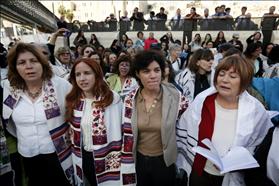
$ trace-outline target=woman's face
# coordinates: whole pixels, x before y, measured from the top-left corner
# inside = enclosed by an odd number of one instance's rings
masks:
[[[212,42],[208,42],[206,47],[209,48],[213,48],[213,43]]]
[[[138,38],[143,39],[143,34],[141,33],[139,33]]]
[[[207,40],[211,39],[211,35],[210,34],[206,34],[205,39],[206,40]]]
[[[113,65],[117,58],[118,57],[114,54],[110,54],[109,57],[109,64],[112,65]]]
[[[87,47],[84,49],[83,56],[83,57],[87,57],[93,52],[94,52],[93,48],[89,47]]]
[[[127,39],[126,35],[122,35],[122,40],[124,41],[128,40]]]
[[[161,69],[157,61],[153,61],[153,62],[149,64],[147,68],[145,69],[140,70],[138,74],[137,72],[137,76],[140,80],[144,88],[150,91],[155,91],[159,89],[160,88],[162,73]]]
[[[91,58],[92,60],[93,58],[95,62],[96,61],[99,65],[101,61],[101,60],[99,56],[100,55],[95,54],[91,55],[90,59]]]
[[[224,33],[223,32],[219,32],[219,38],[224,38]]]
[[[28,51],[21,53],[18,56],[16,63],[16,68],[19,74],[26,83],[32,83],[37,82],[42,80],[43,69],[41,64],[38,60],[36,56],[32,53]]]
[[[165,70],[164,77],[168,77],[170,73],[170,70],[169,65],[166,61],[165,66]]]
[[[126,44],[126,47],[129,48],[133,46],[133,41],[132,40],[128,40]]]
[[[261,36],[261,34],[257,32],[254,37],[255,40],[260,40]]]
[[[166,49],[166,43],[164,42],[161,43],[161,48],[162,50]]]
[[[96,79],[95,74],[90,66],[83,62],[82,62],[77,65],[76,66],[74,70],[75,70],[75,76],[76,82],[79,88],[83,91],[84,95],[88,98],[92,98],[92,90],[95,84]]]
[[[82,50],[82,46],[78,46],[77,49],[78,54],[81,54]]]
[[[259,57],[262,52],[262,51],[261,47],[257,48],[252,54],[253,56],[257,58],[258,57]]]
[[[229,70],[221,70],[219,73],[217,77],[216,88],[219,95],[225,98],[230,98],[234,99],[239,95],[240,91],[240,85],[241,81],[239,73],[235,72],[235,71],[232,66]]]
[[[128,75],[130,68],[130,63],[126,61],[122,61],[121,63],[120,61],[119,68],[119,72],[120,74],[119,75],[123,77],[126,77]]]
[[[213,59],[207,60],[203,59],[199,59],[201,60],[198,60],[197,64],[198,68],[199,66],[198,73],[202,75],[202,74],[206,74],[206,73],[211,71],[211,68],[213,63]]]

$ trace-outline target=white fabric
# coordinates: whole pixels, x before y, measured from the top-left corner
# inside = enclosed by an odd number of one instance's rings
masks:
[[[22,99],[20,99],[12,114],[12,118],[16,126],[16,133],[18,140],[18,151],[22,156],[27,157],[33,157],[40,154],[44,154],[53,153],[55,150],[49,131],[47,124],[47,120],[44,111],[42,96],[41,96],[33,103],[26,95],[22,95]]]
[[[67,79],[68,79],[70,73],[70,69],[68,68],[56,59],[55,61],[55,65],[54,65],[50,63],[50,65],[54,74],[62,78]]]
[[[238,108],[236,130],[236,134],[234,138],[233,146],[242,146],[248,149],[252,154],[255,147],[261,143],[266,134],[268,130],[272,125],[270,118],[267,112],[261,103],[255,98],[250,95],[245,91],[239,97],[239,103]],[[183,169],[190,175],[195,154],[192,150],[192,147],[197,146],[198,134],[199,130],[199,126],[201,119],[201,113],[203,105],[204,100],[210,95],[216,93],[215,87],[212,87],[199,94],[182,116],[177,126],[177,142],[178,152],[177,163],[177,167]],[[242,178],[238,175],[238,171],[233,173],[225,174],[225,180],[230,180],[230,183],[234,183],[235,180],[241,182]],[[227,186],[232,186],[231,185],[225,185]]]
[[[175,75],[176,74],[180,71],[180,64],[181,64],[180,60],[176,60],[176,61],[172,63],[172,67],[174,71]]]
[[[93,148],[92,133],[92,125],[93,119],[92,115],[93,107],[92,108],[93,99],[85,99],[85,107],[83,115],[81,121],[81,125],[83,141],[83,146],[85,150],[89,152],[93,152]]]
[[[232,146],[236,130],[237,109],[226,109],[219,105],[217,101],[215,99],[215,111],[216,115],[215,119],[213,135],[211,140],[218,153],[220,157],[223,157],[229,150]],[[219,170],[215,167],[211,161],[207,160],[204,170],[209,173],[213,175],[221,175]]]
[[[278,157],[279,151],[279,127],[275,127],[274,131],[273,132],[272,143],[270,147],[267,159],[267,174],[268,178],[272,180],[276,185],[279,185],[279,155]]]
[[[194,99],[195,81],[195,73],[192,72],[188,69],[190,68],[185,68],[184,70],[175,76],[175,80],[177,84],[181,87],[183,91],[182,95],[186,97],[189,100],[190,104]],[[214,72],[216,72],[212,69],[211,73],[208,77],[208,81],[210,85],[213,85],[213,80]]]

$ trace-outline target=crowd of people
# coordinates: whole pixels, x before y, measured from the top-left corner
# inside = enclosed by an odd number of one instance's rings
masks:
[[[214,14],[210,14],[209,9],[205,8],[202,15],[197,12],[195,7],[190,8],[190,12],[183,16],[180,8],[177,9],[175,15],[170,17],[164,7],[161,7],[157,14],[152,9],[146,17],[143,12],[140,12],[138,7],[134,8],[133,14],[129,16],[127,11],[124,11],[121,16],[121,11],[118,12],[119,16],[118,20],[112,12],[103,22],[98,22],[91,20],[86,23],[81,23],[77,20],[74,21],[69,28],[75,32],[79,29],[91,31],[115,31],[120,30],[121,32],[132,31],[141,31],[145,30],[150,31],[163,31],[167,30],[176,31],[191,31],[202,30],[200,31],[209,30],[262,30],[267,41],[271,39],[272,30],[277,30],[279,23],[279,14],[275,12],[275,6],[270,6],[268,13],[263,13],[263,17],[252,18],[252,14],[247,11],[247,7],[242,7],[240,11],[242,13],[238,16],[234,17],[230,14],[231,8],[224,5],[216,6]],[[65,23],[63,15],[58,25],[61,26],[61,21]]]
[[[256,32],[244,41],[239,41],[239,34],[234,34],[232,40],[226,40],[224,31],[220,31],[215,39],[208,33],[203,40],[200,34],[196,34],[190,43],[173,38],[171,31],[159,38],[151,31],[146,39],[142,31],[137,32],[137,40],[133,41],[126,33],[113,40],[109,48],[103,47],[97,36],[93,34],[88,42],[81,29],[74,40],[73,46],[56,47],[56,39],[61,37],[67,40],[69,30],[63,26],[52,34],[47,44],[14,42],[7,51],[4,46],[0,44],[1,86],[0,154],[0,183],[9,186],[50,186],[65,186],[69,185],[80,186],[109,186],[126,185],[151,186],[155,185],[170,186],[176,185],[209,186],[279,185],[279,160],[278,156],[279,132],[279,45],[275,43],[262,44],[261,32]],[[242,168],[224,173],[211,161],[192,149],[197,146],[206,148],[203,143],[205,139],[210,140],[220,157],[224,157],[233,149],[241,147],[258,162],[258,166],[247,169]],[[133,15],[134,26],[141,30],[140,14],[137,9]],[[164,8],[155,16],[165,20]],[[222,7],[217,16],[224,16]],[[243,42],[247,42],[247,47],[243,48]],[[194,15],[188,15],[190,20]],[[7,73],[1,73],[6,69]]]

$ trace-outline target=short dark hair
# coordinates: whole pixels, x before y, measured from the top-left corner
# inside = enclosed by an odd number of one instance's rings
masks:
[[[140,30],[137,34],[137,36],[138,38],[140,33],[141,34],[143,35],[143,32],[141,31]]]
[[[162,74],[162,79],[163,79],[165,71],[165,58],[162,53],[161,51],[158,51],[150,49],[151,50],[142,51],[135,55],[134,61],[133,61],[132,65],[132,69],[133,75],[138,82],[141,87],[143,86],[140,80],[137,76],[136,74],[140,72],[140,70],[146,69],[153,61],[155,61],[159,64]]]
[[[243,92],[251,84],[254,73],[254,69],[253,64],[245,60],[245,58],[237,54],[231,56],[229,56],[223,59],[217,66],[215,71],[213,83],[214,81],[214,84],[215,88],[217,83],[217,78],[221,70],[228,70],[232,67],[239,75],[240,77],[240,90],[239,94]]]
[[[252,53],[256,51],[257,49],[262,47],[262,44],[258,42],[254,43],[250,43],[247,47],[244,53],[245,56],[249,58],[251,58],[252,57]]]
[[[238,49],[234,47],[229,49],[224,53],[223,58],[233,55],[235,55],[236,54],[241,56],[242,54],[242,52]]]
[[[199,66],[197,64],[198,61],[202,59],[207,60],[213,60],[214,58],[214,56],[212,52],[210,51],[212,50],[206,49],[201,49],[203,48],[196,50],[192,55],[189,62],[188,67],[191,72],[197,73],[199,68]]]

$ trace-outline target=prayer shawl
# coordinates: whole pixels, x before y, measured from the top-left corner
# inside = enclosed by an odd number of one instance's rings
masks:
[[[128,94],[134,89],[138,87],[138,84],[135,78],[131,77],[127,77],[122,87],[121,86],[121,81],[119,75],[115,74],[114,74],[107,78],[107,81],[111,89],[118,93],[121,97],[122,98],[123,98]]]
[[[124,130],[122,135],[121,115],[122,111],[122,103],[119,95],[114,92],[114,96],[113,103],[106,108],[94,107],[92,114],[93,119],[92,128],[92,136],[93,148],[94,164],[91,166],[95,168],[96,177],[98,186],[106,186],[129,185],[135,185],[136,181],[134,161],[132,155],[128,162],[126,159],[125,150],[130,148],[126,136],[127,131]],[[79,186],[83,185],[82,156],[82,152],[81,149],[83,145],[82,143],[81,120],[83,116],[85,106],[85,102],[82,98],[73,113],[73,119],[70,123],[72,136],[71,137],[72,145],[75,181],[75,185]]]
[[[254,152],[254,148],[261,143],[266,134],[268,130],[272,125],[269,115],[260,102],[250,95],[245,91],[239,97],[238,111],[237,116],[236,135],[234,139],[233,146],[242,146],[248,149],[252,153]],[[212,87],[199,94],[189,107],[186,112],[182,115],[177,128],[177,144],[178,148],[177,167],[185,170],[189,176],[192,170],[193,162],[196,154],[192,150],[192,148],[198,145],[198,141],[204,140],[202,139],[198,139],[199,133],[199,129],[201,122],[202,118],[201,118],[204,102],[208,96],[212,95],[217,93],[215,87]],[[226,173],[223,181],[223,185],[229,186],[234,185],[245,185],[242,176],[239,172],[233,172],[231,173]]]
[[[55,76],[49,81],[44,82],[43,89],[43,105],[45,109],[45,113],[47,120],[47,124],[49,129],[49,133],[53,142],[58,158],[68,180],[72,183],[73,168],[72,164],[71,149],[71,145],[70,140],[68,134],[69,125],[65,122],[64,118],[65,112],[65,95],[70,91],[71,85],[70,83],[59,77]],[[4,91],[3,104],[3,117],[8,131],[16,137],[16,131],[13,125],[11,117],[13,110],[17,105],[18,102],[23,94],[23,90],[14,89],[10,86],[8,80],[5,80],[3,87]]]
[[[183,96],[184,96],[188,99],[190,103],[194,100],[195,82],[195,73],[191,72],[188,68],[185,68],[183,71],[176,75],[175,80],[178,85],[182,88],[183,92]],[[213,69],[210,76],[208,76],[208,81],[210,85],[212,85],[213,79],[212,79],[214,75],[214,71]]]
[[[163,147],[163,153],[166,166],[170,166],[171,164],[175,163],[177,154],[177,150],[175,142],[176,135],[175,134],[175,127],[177,122],[181,115],[186,109],[188,106],[188,100],[183,96],[180,93],[173,85],[168,83],[169,84],[163,84],[161,85],[163,93],[163,97],[162,99],[163,103],[162,110],[162,123],[161,132]],[[124,144],[125,148],[126,156],[127,161],[131,161],[133,156],[134,156],[136,160],[136,150],[138,130],[137,127],[137,123],[136,96],[140,89],[134,89],[130,94],[125,97],[124,104],[123,119],[124,131],[126,131],[124,138],[128,142]]]
[[[278,126],[274,128],[272,139],[272,143],[270,147],[267,159],[267,174],[268,178],[272,180],[276,185],[279,185],[279,160],[278,155],[279,151],[278,146],[279,148],[279,126]]]
[[[5,174],[6,173],[11,171],[11,165],[9,155],[7,144],[6,138],[5,135],[4,130],[1,119],[0,122],[0,176]]]

